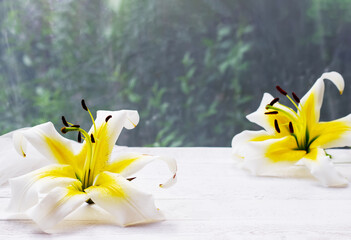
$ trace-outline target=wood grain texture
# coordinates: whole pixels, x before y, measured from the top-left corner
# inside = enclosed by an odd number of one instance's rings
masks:
[[[132,151],[157,155],[173,156],[178,161],[178,182],[174,187],[167,189],[159,189],[158,185],[170,176],[168,169],[162,162],[154,162],[137,174],[135,183],[145,190],[154,194],[156,204],[165,214],[166,220],[162,222],[124,228],[114,225],[107,213],[102,212],[91,206],[83,206],[56,227],[51,235],[42,233],[36,225],[24,215],[13,215],[6,213],[5,209],[9,201],[10,191],[7,185],[0,188],[0,239],[29,239],[33,238],[76,239],[150,239],[310,239],[351,239],[351,188],[325,188],[320,186],[317,181],[309,177],[297,179],[289,178],[277,178],[255,177],[242,170],[236,168],[231,158],[231,150],[227,148],[129,148],[128,151]],[[345,172],[351,172],[351,166],[341,166]]]

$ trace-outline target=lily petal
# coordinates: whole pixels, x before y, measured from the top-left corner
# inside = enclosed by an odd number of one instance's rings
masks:
[[[300,161],[309,169],[312,175],[323,185],[329,187],[344,187],[348,185],[347,179],[339,173],[333,165],[330,158],[326,155],[323,149],[315,149],[311,151],[312,152]]]
[[[79,144],[71,140],[69,140],[61,136],[56,130],[54,126],[51,122],[46,122],[48,123],[41,124],[24,131],[18,132],[14,140],[15,148],[21,153],[26,147],[27,142],[34,146],[36,150],[42,154],[49,162],[54,163],[67,164],[72,166],[76,169],[79,169],[83,166],[78,166],[77,162],[74,157],[75,153],[75,150]]]
[[[123,177],[121,175],[107,172],[103,172],[98,175],[94,186],[85,189],[85,191],[88,195],[96,204],[110,213],[119,225],[124,226],[142,223],[145,223],[163,220],[164,218],[161,212],[155,207],[153,198],[151,194],[147,194],[140,191],[135,188],[133,183],[127,180]]]
[[[12,134],[7,134],[0,137],[0,143],[1,147],[0,152],[1,157],[0,162],[0,186],[4,183],[10,178],[19,176],[27,173],[33,170],[44,166],[46,162],[42,155],[35,150],[31,145],[27,151],[31,151],[31,155],[27,157],[23,157],[23,155],[19,155],[14,147],[13,140],[14,133],[10,133]]]
[[[9,181],[11,186],[12,196],[8,210],[14,212],[20,212],[24,211],[33,206],[38,202],[38,193],[40,192],[44,193],[53,188],[59,186],[68,186],[72,184],[80,184],[79,180],[75,179],[75,174],[71,166],[65,165],[51,165],[34,171],[22,176],[10,179]]]
[[[267,157],[267,152],[272,144],[278,144],[287,139],[289,137],[279,138],[274,138],[263,130],[260,131],[244,131],[234,136],[232,141],[233,155],[239,167],[248,170],[251,174],[261,176],[288,177],[307,177],[311,174],[304,168],[295,164],[298,161],[292,161],[291,156],[296,154],[290,149],[285,147],[284,151],[287,151],[289,159],[278,158],[281,161],[275,161]],[[305,154],[298,151],[298,154],[304,155]],[[295,160],[299,157],[298,155]]]
[[[320,110],[322,105],[324,93],[325,86],[324,79],[330,80],[337,88],[342,95],[345,83],[343,77],[339,73],[335,72],[328,72],[321,75],[321,76],[315,83],[312,87],[305,95],[300,102],[300,106],[302,106],[302,114],[305,114],[306,119],[310,122],[308,125],[312,125],[314,123],[318,122],[320,117]]]
[[[333,121],[327,122],[321,122],[316,125],[311,131],[315,135],[319,137],[311,144],[311,148],[318,146],[321,148],[333,148],[338,147],[351,146],[351,113],[345,117]]]
[[[351,163],[351,157],[350,159],[351,153],[351,149],[327,149],[326,151],[327,155],[328,153],[333,163],[338,163],[336,164],[344,163],[348,164]]]
[[[234,136],[232,140],[232,152],[235,160],[240,161],[244,161],[247,152],[251,150],[250,145],[246,145],[252,140],[256,139],[260,139],[265,140],[263,139],[267,137],[268,139],[272,137],[272,135],[269,135],[266,131],[262,130],[258,131],[252,131],[246,130]],[[249,149],[246,148],[249,147]]]
[[[172,186],[176,182],[176,178],[177,166],[175,159],[167,157],[147,155],[143,154],[135,153],[126,153],[120,155],[115,159],[106,167],[106,171],[117,173],[121,174],[122,176],[127,177],[139,171],[145,166],[150,163],[154,161],[164,161],[167,165],[172,174],[172,176],[166,183],[160,184],[160,187],[164,187],[164,188]]]
[[[305,151],[299,151],[289,148],[289,141],[291,141],[290,137],[286,137],[281,139],[272,139],[261,141],[252,141],[248,143],[246,147],[248,151],[243,155],[245,161],[242,163],[241,167],[250,171],[252,174],[262,176],[277,176],[281,177],[285,176],[289,176],[289,177],[305,175],[305,171],[296,168],[295,164],[306,154]],[[278,148],[272,148],[275,144]]]
[[[88,133],[93,133],[96,143],[94,143],[94,159],[98,159],[93,167],[95,173],[102,171],[105,165],[109,158],[113,148],[123,128],[132,129],[138,124],[139,120],[139,116],[137,111],[128,110],[114,111],[103,111],[99,110],[101,111],[97,111],[96,126],[96,134],[93,126]],[[107,116],[111,116],[107,122],[106,123]]]
[[[40,201],[40,203],[35,206],[28,211],[28,215],[39,225],[42,230],[47,230],[51,228],[64,219],[68,215],[75,210],[84,203],[87,199],[87,195],[83,192],[79,191],[72,186],[64,188],[60,187],[55,188],[47,194],[45,198]]]

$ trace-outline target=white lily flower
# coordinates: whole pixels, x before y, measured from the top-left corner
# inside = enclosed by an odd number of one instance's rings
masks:
[[[305,96],[301,100],[293,93],[294,102],[284,90],[277,86],[278,91],[287,97],[293,104],[296,110],[279,103],[279,98],[274,98],[266,92],[257,111],[247,116],[248,120],[261,126],[265,130],[257,131],[244,131],[235,136],[232,141],[233,154],[243,168],[249,170],[252,174],[264,176],[270,176],[299,175],[301,170],[301,165],[306,167],[310,172],[322,185],[331,187],[346,186],[349,182],[334,167],[332,161],[332,157],[323,150],[327,148],[351,146],[351,114],[343,118],[328,122],[320,122],[319,120],[325,87],[324,83],[324,79],[330,80],[337,88],[342,95],[344,87],[344,81],[341,75],[336,72],[329,72],[323,74],[315,83]]]
[[[50,229],[83,204],[95,204],[110,213],[118,225],[122,226],[163,220],[163,214],[155,207],[152,195],[143,192],[137,189],[131,181],[134,178],[127,178],[154,160],[165,161],[173,175],[165,184],[160,184],[161,188],[171,186],[176,180],[176,172],[177,168],[175,159],[134,153],[126,153],[115,157],[112,152],[116,141],[123,127],[130,129],[134,128],[139,122],[138,111],[122,110],[120,111],[98,111],[96,121],[92,117],[93,125],[89,133],[80,128],[80,126],[69,123],[63,117],[63,121],[66,126],[60,130],[64,133],[77,130],[80,139],[85,139],[82,144],[62,137],[55,129],[51,122],[45,123],[17,133],[16,142],[16,148],[20,154],[29,157],[30,152],[26,152],[26,146],[31,145],[51,164],[21,176],[9,180],[12,191],[12,198],[8,209],[15,212],[26,212],[44,231]],[[81,105],[92,116],[83,100]],[[39,200],[39,194],[45,194],[43,199]]]

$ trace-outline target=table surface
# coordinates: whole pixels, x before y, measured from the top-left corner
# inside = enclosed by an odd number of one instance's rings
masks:
[[[281,178],[255,177],[236,167],[231,158],[231,148],[128,148],[129,151],[160,155],[171,156],[177,159],[178,167],[178,183],[171,188],[161,189],[157,187],[159,183],[166,180],[170,175],[166,166],[161,162],[155,162],[146,167],[139,173],[134,181],[145,190],[154,194],[156,204],[163,212],[166,217],[165,221],[156,223],[134,226],[125,228],[114,225],[109,216],[91,207],[82,207],[68,217],[55,228],[52,234],[43,233],[32,220],[28,219],[25,215],[17,216],[10,215],[4,211],[9,202],[10,190],[8,185],[2,186],[0,190],[0,239],[27,239],[36,238],[73,239],[100,239],[114,237],[114,239],[271,239],[351,239],[351,188],[328,188],[322,187],[312,178]]]

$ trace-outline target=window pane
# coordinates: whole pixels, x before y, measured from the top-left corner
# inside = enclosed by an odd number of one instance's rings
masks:
[[[88,115],[81,109],[80,101],[83,97],[92,111],[100,109],[137,109],[142,117],[138,127],[131,131],[124,131],[118,144],[132,146],[230,146],[231,138],[241,130],[257,128],[245,119],[246,115],[256,109],[264,92],[269,92],[276,96],[275,85],[279,85],[289,92],[294,91],[301,97],[324,71],[338,70],[346,80],[345,96],[340,97],[337,90],[327,83],[322,120],[335,119],[351,112],[350,98],[351,60],[351,1],[308,0],[294,1],[268,0],[261,1],[253,0],[145,0],[64,1],[60,0],[2,0],[0,4],[0,95],[2,102],[0,109],[0,128],[1,134],[20,127],[30,126],[48,121],[53,121],[59,130],[61,126],[61,115],[65,115],[68,120],[89,128],[91,123]]]

